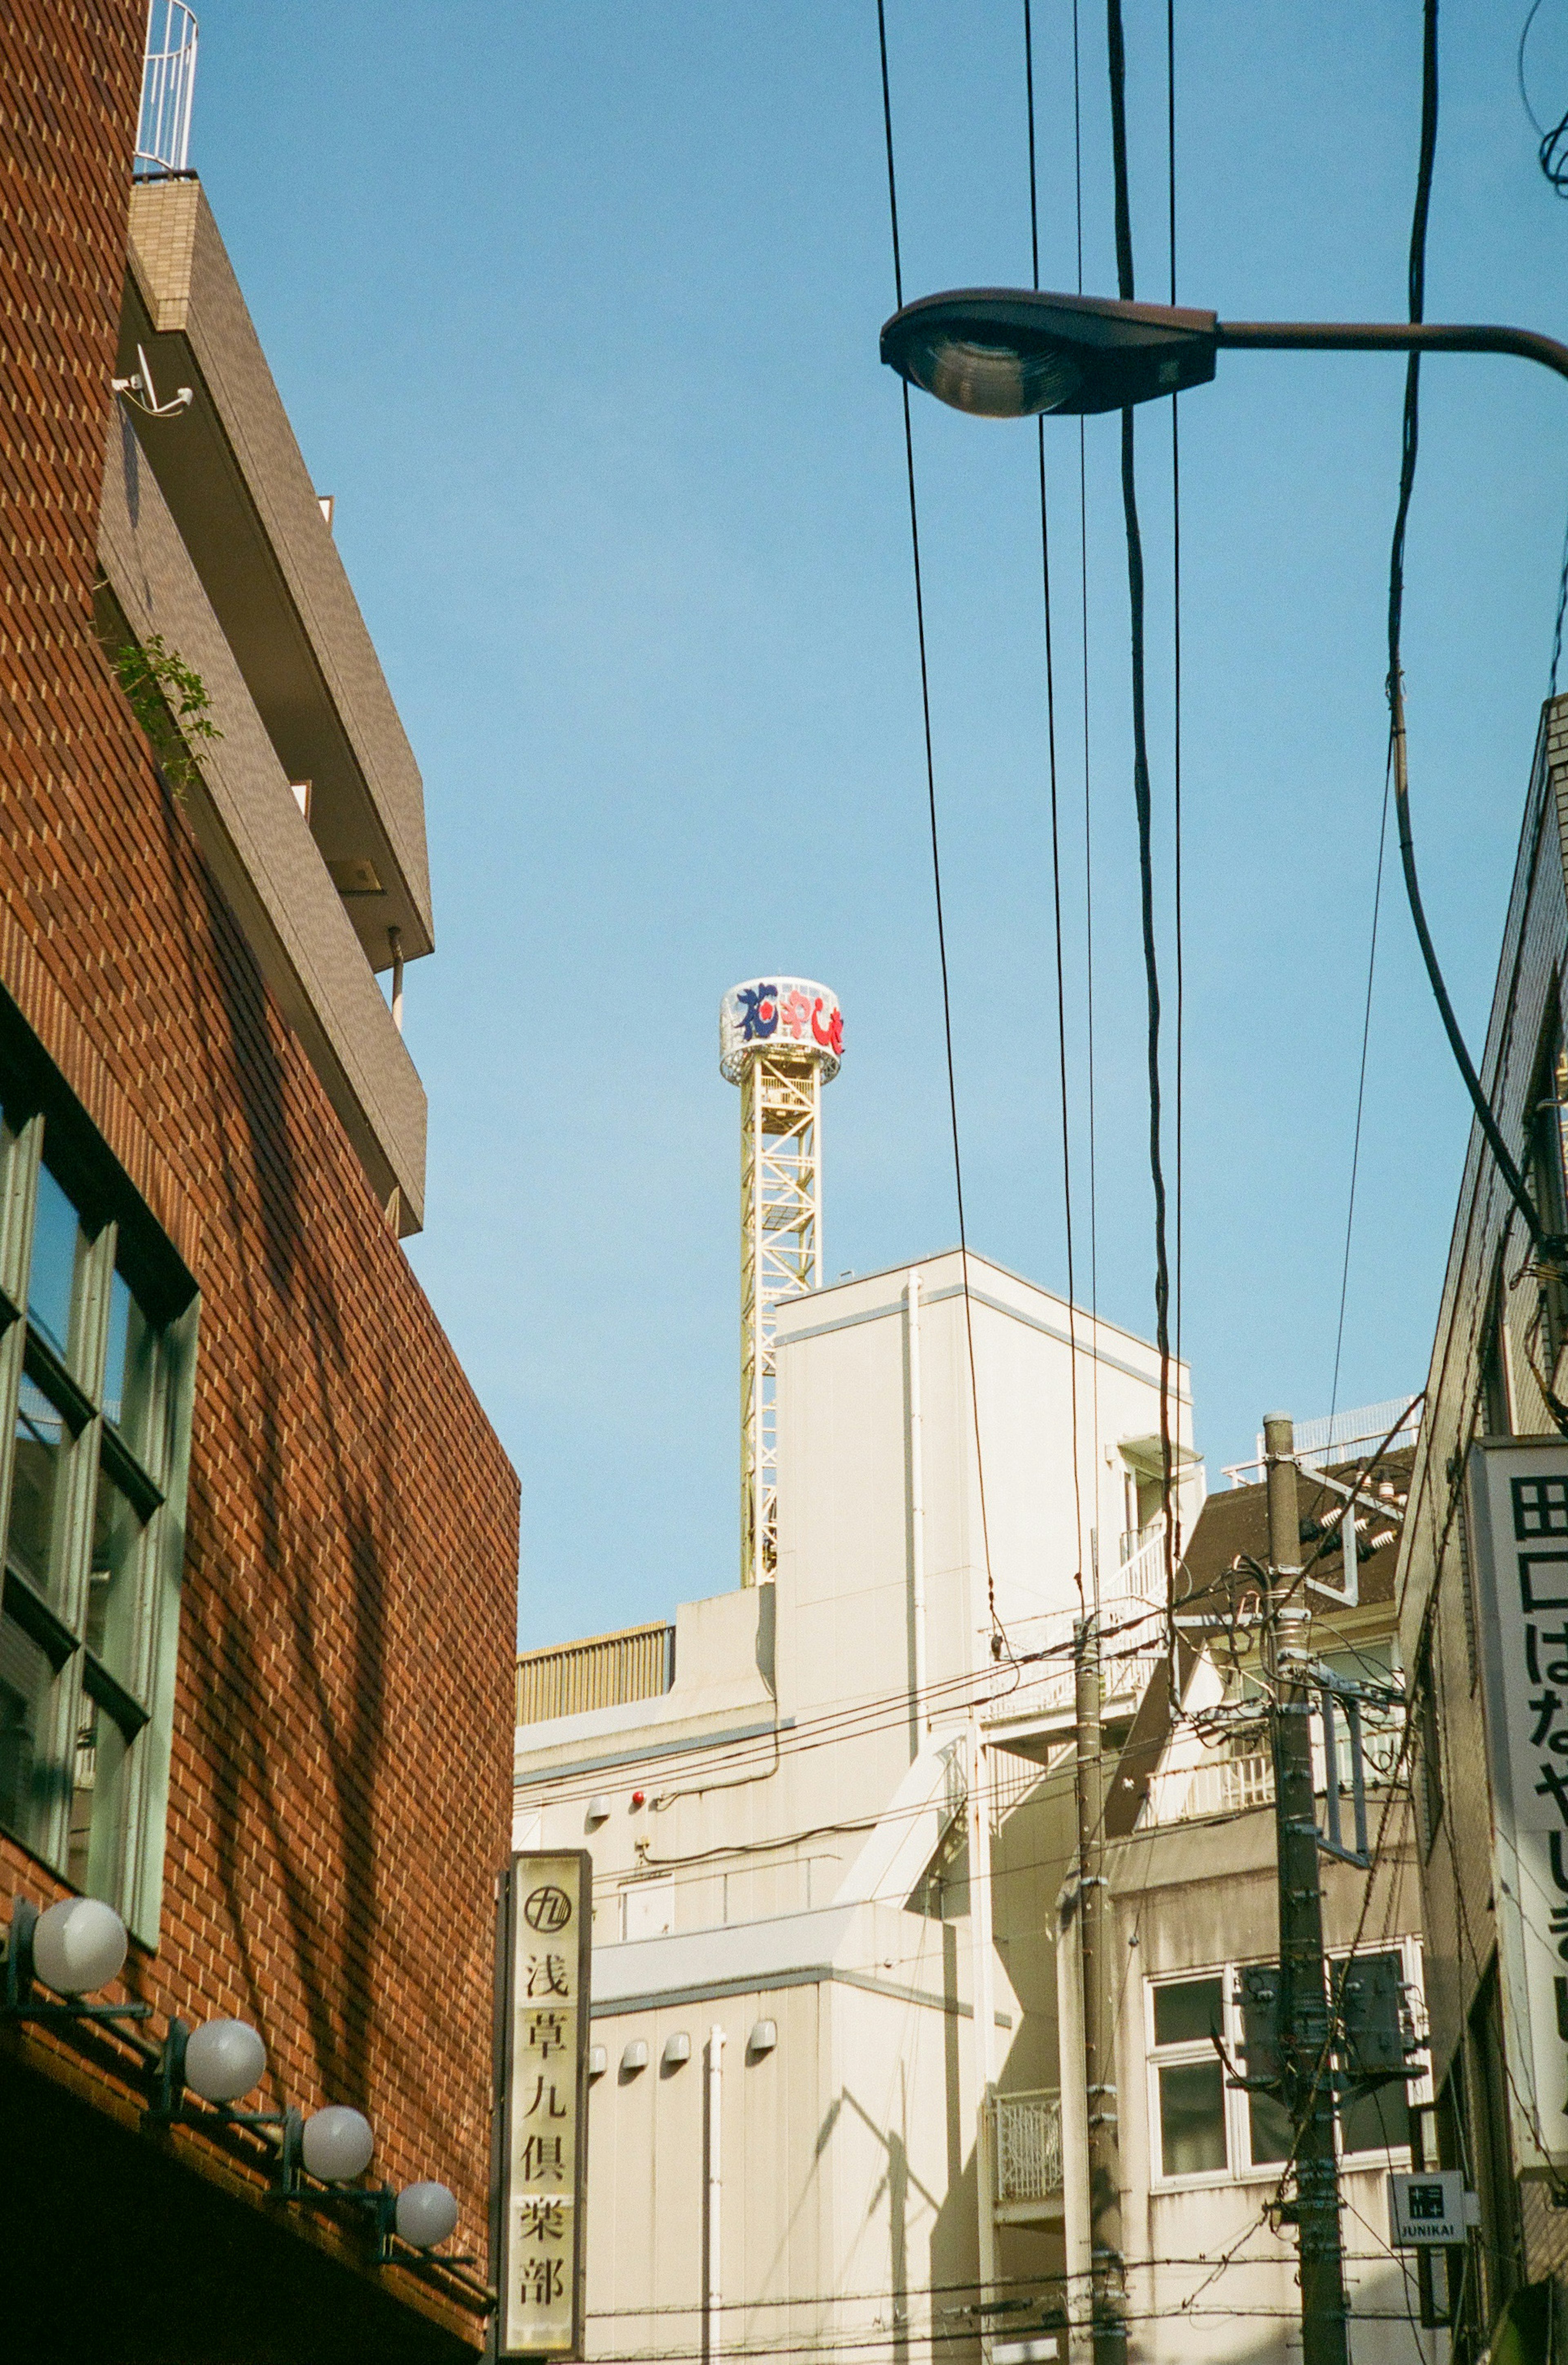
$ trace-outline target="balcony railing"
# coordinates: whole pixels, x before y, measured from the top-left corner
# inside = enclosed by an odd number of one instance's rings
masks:
[[[520,1656],[517,1663],[516,1721],[519,1726],[660,1696],[674,1687],[676,1627],[658,1622]]]
[[[995,2198],[998,2208],[1017,2212],[1022,2205],[1057,2202],[1064,2191],[1059,2094],[1053,2090],[997,2096],[991,2106],[995,2147]]]
[[[185,174],[188,164],[197,44],[197,19],[184,0],[151,0],[149,14],[135,162],[136,173],[144,176]]]
[[[1103,1698],[1108,1711],[1126,1712],[1137,1703],[1164,1655],[1166,1586],[1163,1515],[1143,1530],[1137,1548],[1114,1570],[1102,1568],[1100,1588]],[[1071,1641],[1080,1612],[1065,1609],[1008,1623],[1008,1638],[1018,1656],[1018,1668],[1000,1663],[998,1698],[990,1721],[1011,1723],[1028,1717],[1071,1716],[1075,1692]],[[989,1650],[991,1632],[985,1628],[980,1637]]]
[[[1274,1801],[1272,1760],[1265,1752],[1228,1757],[1215,1751],[1192,1765],[1167,1768],[1154,1773],[1138,1819],[1141,1828],[1237,1813]],[[1363,1766],[1369,1790],[1391,1783],[1400,1760],[1403,1711],[1367,1709],[1363,1728]],[[1321,1726],[1315,1716],[1312,1738],[1315,1796],[1323,1798],[1326,1787],[1326,1765]],[[1340,1796],[1348,1800],[1352,1779],[1349,1735],[1341,1729],[1336,1736]]]
[[[1143,1825],[1159,1825],[1233,1813],[1273,1801],[1274,1791],[1272,1764],[1267,1754],[1240,1757],[1212,1757],[1193,1766],[1159,1771],[1152,1776],[1139,1820]]]

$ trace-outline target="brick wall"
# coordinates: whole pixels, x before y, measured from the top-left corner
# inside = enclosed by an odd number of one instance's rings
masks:
[[[163,790],[91,632],[95,525],[121,282],[145,0],[32,0],[0,19],[0,973],[193,1265],[203,1294],[162,1947],[129,1966],[130,1987],[162,2014],[251,2016],[265,2035],[276,2094],[308,2108],[329,2099],[361,2104],[376,2124],[381,2174],[442,2176],[460,2193],[464,2233],[482,2252],[490,2023],[492,1874],[509,1845],[517,1484],[311,1070],[268,992],[179,808]],[[53,1893],[26,1852],[0,1841],[0,1892]]]

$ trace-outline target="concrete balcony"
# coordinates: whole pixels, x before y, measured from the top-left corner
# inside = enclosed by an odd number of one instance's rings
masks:
[[[136,417],[137,432],[162,496],[287,780],[310,783],[309,826],[372,970],[391,967],[390,929],[410,962],[432,950],[433,937],[420,777],[354,596],[200,184],[189,177],[143,182],[130,196],[129,265],[121,317],[119,372],[131,375],[144,348],[161,398],[188,385],[191,405],[171,418]]]
[[[129,418],[118,409],[109,432],[98,553],[114,613],[99,613],[107,638],[128,632],[144,644],[157,633],[202,676],[222,738],[202,745],[200,787],[186,791],[184,810],[263,974],[310,1059],[383,1207],[393,1212],[402,1237],[421,1227],[424,1194],[427,1105],[422,1085],[261,717]]]

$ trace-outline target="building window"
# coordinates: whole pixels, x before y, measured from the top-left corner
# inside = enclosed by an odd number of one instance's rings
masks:
[[[1568,1231],[1568,1063],[1563,1051],[1561,1019],[1554,994],[1543,1028],[1527,1115],[1526,1163],[1529,1188],[1545,1234],[1561,1238]],[[1554,1269],[1541,1272],[1538,1303],[1540,1359],[1544,1367],[1537,1376],[1554,1385],[1557,1364],[1568,1335],[1568,1283]]]
[[[1506,1314],[1506,1299],[1500,1251],[1496,1262],[1480,1347],[1481,1380],[1476,1402],[1481,1435],[1509,1436],[1515,1431],[1512,1376]]]
[[[1224,2070],[1214,2039],[1226,2034],[1226,1978],[1222,1972],[1155,1985],[1151,1990],[1152,2045],[1151,2079],[1159,2135],[1159,2174],[1167,2180],[1215,2176],[1228,2170],[1227,2113]]]
[[[1401,2081],[1393,2081],[1370,2092],[1340,2102],[1337,2107],[1338,2148],[1344,2156],[1407,2149],[1411,2139],[1409,2088]],[[1359,1956],[1356,1961],[1371,1969],[1383,1963],[1391,1966],[1394,1978],[1403,1984],[1408,1977],[1403,1952],[1394,1950]],[[1336,1992],[1345,1966],[1343,1960],[1331,1965],[1331,1977]]]
[[[1441,1737],[1432,1639],[1429,1635],[1420,1652],[1416,1678],[1416,1711],[1417,1721],[1418,1777],[1426,1847],[1429,1855],[1441,1822],[1445,1801],[1442,1774]]]
[[[1148,1990],[1148,2092],[1153,2173],[1157,2183],[1219,2182],[1274,2170],[1292,2155],[1293,2124],[1282,2103],[1272,2096],[1230,2086],[1215,2044],[1216,2034],[1238,2067],[1244,2057],[1236,1966],[1149,1984]],[[1392,2085],[1341,2105],[1337,2126],[1341,2156],[1403,2151],[1410,2143],[1410,2102],[1404,2085]],[[1414,1942],[1389,1954],[1400,1979],[1414,1983],[1418,1949]],[[1340,1962],[1331,1961],[1329,1978],[1337,1982]]]
[[[82,1114],[52,1076],[31,1093],[7,1076],[0,1043],[0,1517],[6,1544],[0,1599],[0,1824],[75,1888],[113,1903],[141,1939],[157,1939],[196,1318],[196,1286]]]

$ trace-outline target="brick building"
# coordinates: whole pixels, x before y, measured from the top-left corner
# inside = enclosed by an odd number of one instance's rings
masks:
[[[375,2129],[369,2185],[442,2179],[459,2198],[458,2247],[487,2259],[494,1876],[508,1849],[517,1483],[398,1246],[423,1209],[424,1095],[375,975],[431,949],[420,777],[197,181],[133,181],[145,0],[38,0],[0,18],[0,1508],[6,1544],[0,1629],[0,1896],[43,1908],[80,1891],[112,1903],[131,1933],[124,1974],[93,2001],[145,2003],[140,2023],[0,2018],[0,2236],[7,2354],[177,2360],[463,2358],[484,2336],[476,2298],[406,2251],[375,2264],[369,2209],[269,2195],[279,2129],[147,2124],[165,2030],[234,2015],[261,2032],[268,2067],[248,2109],[356,2107]]]

